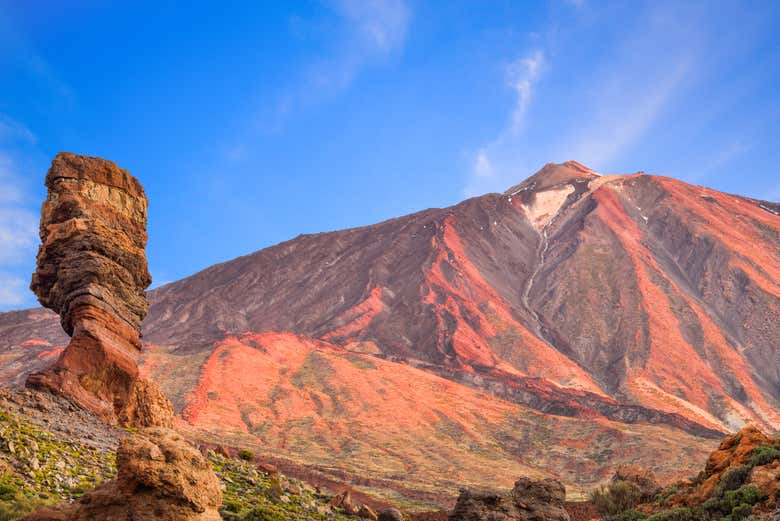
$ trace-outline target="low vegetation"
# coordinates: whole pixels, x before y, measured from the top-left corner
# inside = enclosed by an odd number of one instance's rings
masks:
[[[639,487],[632,483],[618,480],[591,492],[591,501],[606,521],[759,521],[780,519],[777,512],[760,514],[755,507],[769,500],[776,506],[780,501],[780,497],[770,498],[760,492],[758,488],[748,481],[752,468],[770,464],[780,459],[780,445],[764,445],[753,449],[747,463],[730,469],[721,476],[717,484],[707,499],[698,506],[669,506],[669,501],[679,492],[676,484],[658,493],[650,502],[641,496]],[[694,484],[700,485],[701,475],[694,480]],[[656,512],[651,514],[644,512]]]
[[[114,453],[109,451],[100,452],[85,444],[59,439],[52,433],[12,413],[0,411],[0,521],[10,521],[43,506],[74,500],[101,482],[113,478],[116,474]],[[339,521],[356,518],[329,506],[331,496],[317,490],[302,482],[277,474],[266,474],[250,463],[255,457],[250,450],[239,451],[239,459],[226,458],[210,451],[208,457],[222,484],[224,501],[220,513],[227,521],[279,521],[286,520],[317,521],[324,520]]]
[[[87,445],[72,441],[62,440],[22,418],[8,412],[0,411],[0,521],[15,518],[41,506],[77,498],[100,482],[112,478],[115,474],[114,453],[99,451]]]

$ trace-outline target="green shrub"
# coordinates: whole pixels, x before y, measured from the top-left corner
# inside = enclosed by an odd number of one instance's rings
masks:
[[[725,521],[741,521],[746,520],[752,515],[753,506],[744,503],[734,508],[729,516],[726,516]]]
[[[286,521],[290,519],[283,509],[270,505],[259,505],[240,518],[243,521]]]
[[[608,517],[609,521],[643,521],[647,520],[647,515],[632,509],[623,512],[614,516]]]
[[[725,496],[727,501],[731,504],[733,508],[738,505],[744,504],[753,505],[757,503],[763,499],[763,495],[759,491],[755,485],[744,485],[738,489],[727,492]]]
[[[232,498],[224,498],[222,506],[222,510],[232,513],[238,513],[242,510],[242,506],[240,502]]]
[[[19,479],[10,475],[5,475],[0,477],[0,521],[10,521],[48,504],[53,502],[46,497],[40,497],[31,490],[25,488],[24,483]]]
[[[238,451],[238,457],[243,460],[248,461],[253,461],[255,456],[253,451],[246,449],[242,449]]]
[[[753,449],[749,462],[751,467],[769,464],[775,460],[780,459],[780,445],[765,445]]]
[[[680,507],[669,510],[650,516],[646,521],[707,521],[711,519],[698,509],[694,509],[686,507]]]
[[[635,484],[625,481],[615,481],[607,486],[603,486],[595,490],[591,493],[590,498],[597,510],[604,516],[615,516],[631,509],[637,505],[641,500],[642,495],[640,489]]]
[[[739,489],[744,484],[751,469],[750,466],[743,465],[738,467],[733,468],[728,471],[721,477],[716,490],[714,492],[714,496],[720,496],[729,491]]]
[[[754,485],[744,485],[737,489],[725,492],[725,494],[718,496],[714,495],[704,503],[703,508],[713,517],[725,516],[725,521],[737,521],[748,517],[741,517],[747,510],[752,511],[752,506],[762,501],[764,497]]]

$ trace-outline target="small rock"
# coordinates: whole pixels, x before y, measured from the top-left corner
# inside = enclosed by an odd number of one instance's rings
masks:
[[[403,515],[398,509],[394,508],[389,508],[382,511],[378,516],[378,521],[404,521]]]
[[[355,506],[352,501],[351,494],[349,490],[344,490],[343,492],[333,497],[329,502],[329,506],[340,509],[350,514],[354,514],[357,512],[357,508]]]
[[[363,519],[366,519],[372,521],[378,521],[378,517],[376,513],[369,507],[365,505],[361,505],[357,512],[357,516]]]

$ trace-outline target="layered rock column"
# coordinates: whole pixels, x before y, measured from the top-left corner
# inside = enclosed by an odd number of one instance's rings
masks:
[[[36,512],[24,518],[28,521],[78,521],[108,519],[143,521],[219,521],[220,485],[208,461],[172,428],[173,412],[171,404],[153,381],[139,379],[137,361],[141,348],[140,329],[148,307],[144,289],[151,283],[145,255],[147,212],[147,200],[139,181],[111,161],[65,153],[56,156],[46,178],[48,194],[41,213],[41,243],[31,286],[41,304],[57,312],[71,341],[54,365],[47,370],[30,376],[27,385],[60,394],[109,422],[134,427],[144,427],[121,441],[117,454],[117,478],[84,495],[77,504],[67,503]]]
[[[43,372],[30,375],[27,382],[30,387],[43,388],[64,396],[109,422],[138,426],[156,425],[171,426],[173,408],[157,387],[149,382],[139,383],[137,361],[141,349],[140,328],[148,308],[144,289],[151,283],[144,250],[147,240],[147,200],[141,184],[125,170],[110,161],[60,152],[54,159],[46,177],[48,194],[41,211],[40,235],[42,243],[37,256],[37,271],[33,274],[31,287],[42,305],[58,313],[64,330],[73,338],[54,365]]]

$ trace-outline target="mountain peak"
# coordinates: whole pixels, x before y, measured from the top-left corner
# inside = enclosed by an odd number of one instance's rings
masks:
[[[549,188],[553,186],[578,180],[587,180],[601,176],[601,174],[574,160],[569,160],[562,163],[547,163],[540,170],[519,184],[511,187],[504,193],[507,195],[514,195],[524,190],[531,189],[537,190]]]

